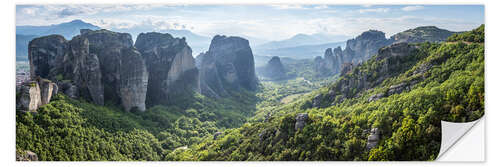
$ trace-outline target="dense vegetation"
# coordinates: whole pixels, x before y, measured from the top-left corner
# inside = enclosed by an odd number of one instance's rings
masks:
[[[455,42],[460,41],[469,42],[484,43],[484,36],[485,38],[484,29],[485,25],[483,23],[479,28],[459,34],[454,34],[448,38],[448,42]]]
[[[444,120],[458,122],[476,120],[484,114],[484,45],[480,43],[464,43],[459,41],[455,43],[444,43],[438,44],[424,43],[419,45],[419,52],[415,53],[411,68],[405,68],[399,75],[389,78],[369,91],[357,92],[355,96],[335,105],[323,108],[312,108],[308,105],[314,96],[314,93],[294,103],[281,107],[280,113],[264,122],[256,122],[248,123],[239,128],[225,131],[224,136],[214,140],[209,138],[187,150],[179,150],[168,155],[167,159],[178,160],[431,160],[435,159],[439,152],[441,136],[440,121]],[[376,101],[368,102],[368,97],[376,93],[384,91],[391,85],[411,80],[417,77],[425,78],[420,81],[409,91],[383,98]],[[370,150],[366,149],[367,138],[369,134],[365,131],[375,128],[381,129],[381,139],[376,147]],[[295,130],[294,126],[296,113],[308,113],[309,119],[306,126],[301,130]],[[423,74],[414,75],[422,64],[432,64],[432,68]],[[371,60],[353,70],[364,70],[372,65],[376,66],[376,61]],[[326,93],[328,88],[320,89],[319,93]]]
[[[343,76],[327,78],[314,78],[306,61],[289,66],[298,77],[287,81],[271,82],[262,82],[258,92],[232,92],[231,98],[212,99],[196,94],[178,99],[169,106],[153,106],[145,112],[124,112],[114,105],[98,106],[79,99],[71,99],[59,94],[50,103],[39,108],[37,113],[26,113],[18,111],[16,115],[16,151],[29,150],[37,153],[40,160],[434,160],[439,152],[441,136],[440,120],[459,122],[475,120],[481,117],[484,113],[484,25],[476,30],[451,36],[446,43],[420,43],[417,51],[389,75],[370,73],[381,67],[381,62],[374,58],[356,67],[353,72]],[[385,76],[383,82],[373,82],[369,89],[357,90],[353,89],[350,96],[341,101],[334,98],[324,98],[321,107],[315,108],[311,105],[313,100],[318,94],[327,96],[329,91],[342,79],[358,79],[368,72],[373,79]],[[411,89],[398,94],[394,94],[372,101],[367,100],[373,95],[388,91],[391,86],[414,81]],[[371,128],[378,128],[381,132],[381,138],[376,147],[370,150],[366,149],[367,137]],[[295,130],[296,117],[297,113],[308,113],[309,117],[303,129]],[[222,132],[220,136],[214,137],[215,132]],[[432,67],[422,72],[424,66]]]

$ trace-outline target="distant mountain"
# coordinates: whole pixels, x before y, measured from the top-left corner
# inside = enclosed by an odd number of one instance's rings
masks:
[[[431,26],[423,26],[407,30],[396,34],[392,36],[390,38],[396,42],[400,42],[417,43],[428,41],[429,42],[441,42],[445,41],[448,37],[457,32],[453,32],[448,30],[437,28],[439,27]]]
[[[304,45],[313,45],[322,44],[347,40],[349,38],[348,36],[340,35],[335,35],[335,36],[322,33],[318,33],[316,34],[309,35],[305,34],[298,34],[288,39],[279,41],[274,41],[262,44],[255,47],[256,50],[265,50],[283,48],[294,47]]]
[[[99,27],[85,22],[81,20],[72,20],[74,21],[64,23],[51,25],[47,26],[16,26],[16,61],[28,61],[28,42],[37,37],[55,34],[60,34],[65,38],[69,40],[74,36],[80,34],[80,29],[90,29],[95,30],[100,29]]]
[[[67,39],[71,39],[74,36],[79,34],[80,33],[80,29],[88,29],[95,30],[100,29],[99,27],[85,22],[81,20],[72,20],[74,21],[64,23],[51,25],[47,26],[16,26],[16,34],[31,35],[42,36],[54,34],[59,34],[63,36]]]
[[[342,41],[344,42],[335,42],[318,44],[308,45],[303,45],[291,47],[278,48],[274,49],[255,49],[255,53],[259,55],[272,56],[288,57],[298,59],[311,59],[317,56],[319,56],[323,55],[325,49],[328,48],[345,47],[346,42]]]

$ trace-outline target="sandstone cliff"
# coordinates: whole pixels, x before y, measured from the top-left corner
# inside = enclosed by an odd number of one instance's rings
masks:
[[[314,62],[315,68],[314,70],[317,76],[331,76],[340,73],[342,68],[342,64],[347,63],[352,63],[355,65],[367,60],[377,53],[377,50],[392,43],[390,39],[385,39],[385,33],[375,30],[370,30],[365,32],[353,39],[347,40],[346,47],[343,51],[339,46],[333,50],[333,52],[331,48],[326,49],[325,54],[323,58],[317,57]]]
[[[255,72],[254,56],[247,40],[240,37],[229,37],[216,35],[212,40],[208,51],[203,56],[201,60],[200,78],[202,86],[202,94],[209,96],[225,96],[228,90],[234,90],[242,88],[249,90],[256,90],[258,82]]]
[[[60,84],[63,93],[68,93],[68,96],[73,97],[77,96],[82,97],[97,104],[104,104],[105,101],[116,104],[121,104],[127,111],[136,106],[140,111],[144,111],[145,95],[147,87],[148,74],[142,57],[132,45],[131,35],[124,33],[118,33],[106,30],[81,30],[81,34],[74,37],[71,41],[66,41],[62,36],[54,35],[37,38],[30,42],[29,47],[29,52],[30,66],[33,77],[37,76],[55,81]]]
[[[409,61],[406,59],[411,59],[411,55],[418,49],[415,45],[411,45],[407,43],[396,43],[379,50],[377,55],[373,58],[378,62],[373,66],[364,66],[364,70],[359,70],[359,68],[355,68],[353,64],[344,64],[339,80],[334,83],[329,89],[328,94],[318,94],[313,100],[313,107],[321,107],[339,103],[348,98],[353,98],[361,92],[374,87],[382,83],[386,79],[397,75],[405,69],[410,67],[405,66],[404,62]],[[406,88],[394,87],[395,91],[399,91]],[[376,95],[380,97],[371,97],[374,98],[379,98],[386,95]]]
[[[200,90],[200,86],[198,70],[195,65],[195,60],[192,55],[192,51],[186,42],[186,38],[175,38],[167,33],[164,34],[160,33],[153,32],[149,33],[141,33],[136,40],[135,46],[142,55],[150,75],[148,83],[147,94],[147,105],[168,104],[169,99],[192,91],[199,92]]]

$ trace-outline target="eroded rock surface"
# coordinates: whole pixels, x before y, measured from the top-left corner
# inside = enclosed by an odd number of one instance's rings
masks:
[[[369,150],[370,150],[375,147],[378,143],[380,139],[380,130],[379,132],[378,128],[372,128],[370,132],[370,135],[368,136],[366,148]]]
[[[213,97],[226,96],[228,90],[236,90],[242,88],[253,91],[257,88],[258,81],[255,74],[254,56],[247,40],[240,37],[229,37],[217,35],[212,40],[209,50],[203,56],[201,63],[200,75],[202,94]]]
[[[304,128],[307,122],[307,121],[309,118],[307,113],[301,113],[296,116],[295,130],[300,130]]]
[[[149,78],[147,92],[147,105],[168,104],[168,98],[172,98],[178,95],[191,91],[200,92],[199,72],[195,65],[195,60],[192,55],[192,51],[186,42],[185,38],[175,38],[169,34],[165,33],[166,34],[151,32],[153,33],[141,33],[137,38],[135,46],[141,53],[144,58],[146,66],[150,76]]]
[[[127,111],[134,107],[144,110],[145,97],[148,75],[141,55],[132,45],[132,40],[130,34],[113,32],[106,30],[87,30],[83,29],[80,35],[76,36],[70,41],[66,41],[62,36],[54,35],[37,38],[30,42],[29,49],[30,67],[32,71],[32,77],[42,77],[57,82],[61,88],[62,92],[73,98],[81,97],[99,105],[104,104],[104,100],[116,104],[122,105]]]
[[[35,112],[41,106],[49,103],[51,99],[58,91],[58,86],[54,83],[46,79],[41,78],[37,77],[37,78],[33,79],[22,84],[19,90],[18,94],[16,98],[16,109],[26,112]]]

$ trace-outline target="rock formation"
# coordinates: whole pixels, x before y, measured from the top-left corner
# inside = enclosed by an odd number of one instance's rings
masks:
[[[41,106],[49,103],[53,95],[57,94],[58,90],[58,86],[54,83],[48,80],[38,77],[34,79],[24,83],[21,85],[20,90],[16,98],[16,109],[26,112],[35,112]]]
[[[444,41],[455,32],[447,31],[449,30],[440,29],[434,26],[423,26],[401,32],[394,35],[387,39],[385,37],[385,33],[375,30],[370,30],[365,32],[353,39],[347,40],[346,47],[343,51],[339,46],[332,51],[331,47],[327,49],[323,58],[317,56],[314,61],[315,68],[313,69],[318,76],[331,76],[341,72],[342,65],[346,63],[352,63],[354,66],[373,57],[380,48],[397,43],[409,43],[432,42],[442,42]]]
[[[331,76],[340,73],[342,69],[342,65],[346,63],[352,63],[355,65],[367,60],[377,53],[378,49],[379,49],[392,43],[392,40],[385,38],[385,33],[375,30],[370,30],[365,32],[353,39],[347,40],[346,47],[343,51],[340,47],[334,49],[328,48],[325,52],[324,58],[319,57],[315,58],[314,64],[315,68],[314,70],[318,76]]]
[[[279,80],[286,79],[287,77],[286,71],[285,68],[281,62],[280,58],[278,56],[274,56],[267,62],[266,66],[260,69],[260,72],[263,76],[272,80]]]
[[[300,130],[304,128],[306,124],[306,123],[309,118],[307,113],[301,113],[296,116],[295,130]]]
[[[38,161],[38,157],[37,154],[31,151],[21,151],[21,153],[17,153],[16,151],[16,161]]]
[[[28,55],[30,66],[30,73],[32,79],[36,76],[39,76],[43,78],[48,78],[50,79],[60,72],[63,59],[67,49],[67,40],[63,36],[59,35],[52,35],[43,37],[36,38],[29,42],[28,51]]]
[[[116,104],[121,104],[128,112],[131,108],[136,107],[141,111],[145,111],[145,97],[148,74],[142,57],[132,45],[132,40],[130,34],[122,33],[118,33],[106,30],[88,30],[82,29],[80,35],[76,36],[71,41],[66,41],[62,36],[54,35],[37,38],[30,42],[29,47],[29,52],[30,66],[33,77],[37,76],[55,81],[60,85],[62,92],[71,97],[82,97],[97,104],[104,104],[104,99],[109,102]]]
[[[253,91],[257,88],[258,81],[255,74],[254,56],[247,40],[240,37],[229,37],[216,35],[212,40],[208,51],[204,54],[202,59],[200,73],[201,87],[201,91],[203,95],[214,97],[224,96],[227,95],[229,90],[236,90],[241,88]]]
[[[328,93],[316,95],[312,101],[312,107],[324,107],[326,104],[320,103],[323,101],[331,102],[331,105],[340,103],[346,99],[355,97],[358,93],[372,88],[381,83],[386,79],[395,75],[402,71],[402,69],[409,68],[402,63],[407,62],[406,58],[411,55],[418,48],[414,45],[411,45],[407,43],[396,43],[380,49],[375,57],[376,60],[381,63],[376,66],[372,71],[364,71],[356,70],[356,66],[352,63],[344,63],[341,72],[341,78],[334,84],[330,87]],[[368,101],[373,101],[390,95],[396,93],[412,88],[407,85],[414,85],[418,81],[415,81],[410,84],[403,84],[403,86],[397,85],[388,90],[394,90],[387,93],[378,94],[369,97]],[[371,77],[369,76],[374,73],[378,73],[376,77]]]
[[[378,143],[380,139],[380,130],[379,132],[378,128],[372,128],[370,132],[370,135],[368,137],[366,147],[367,150],[370,150],[375,147]]]
[[[135,46],[143,56],[150,76],[149,78],[147,92],[147,105],[167,104],[169,97],[174,97],[187,91],[200,91],[200,87],[198,70],[195,65],[195,59],[193,58],[191,49],[186,42],[186,38],[173,38],[170,34],[166,34],[151,32],[153,33],[141,33],[137,38]]]
[[[450,36],[455,33],[450,31],[433,26],[421,26],[423,27],[419,27],[401,32],[391,36],[391,40],[395,42],[417,43],[426,42],[441,42],[446,41],[446,39]]]

